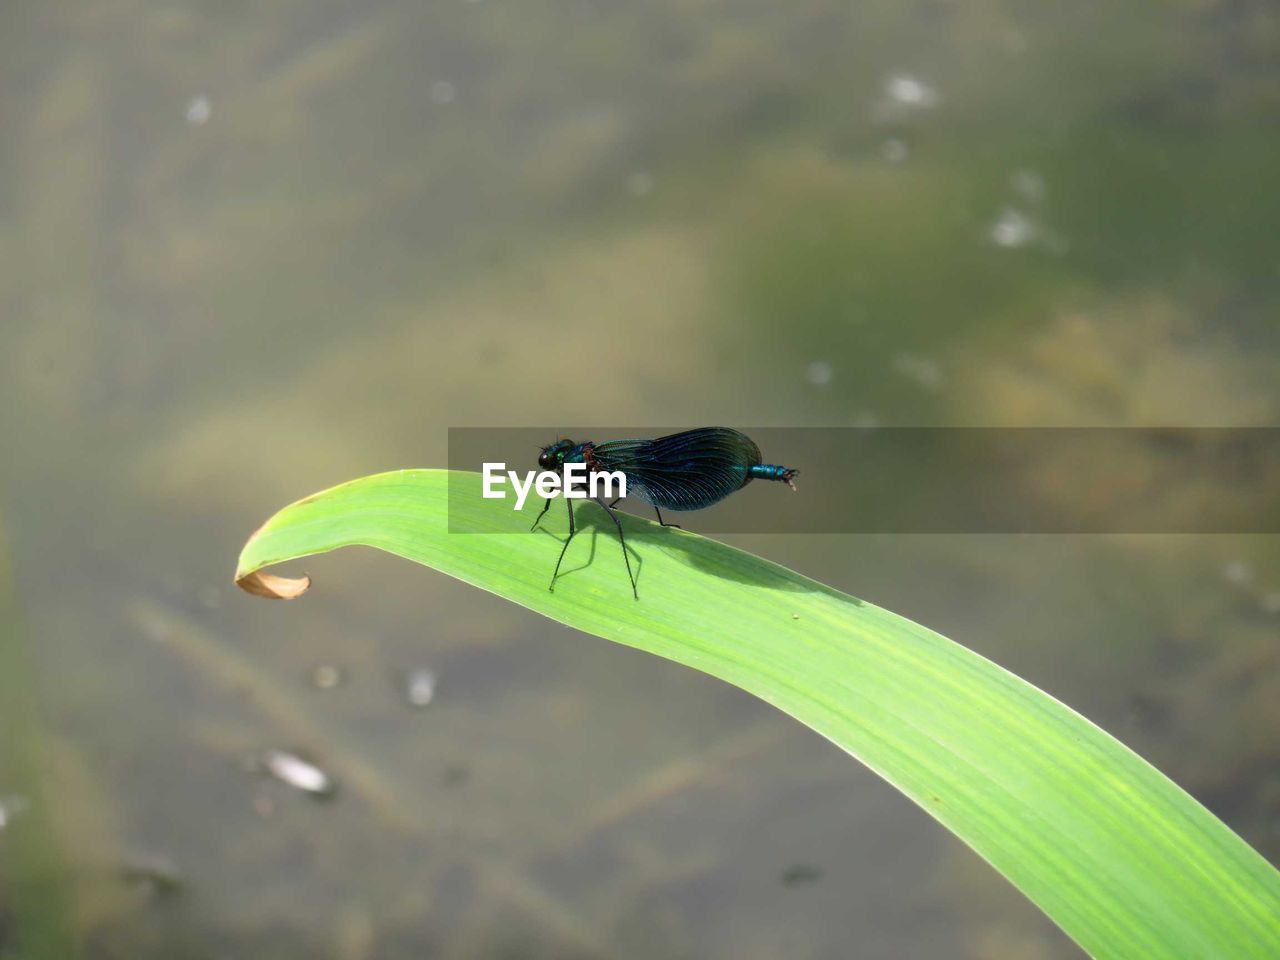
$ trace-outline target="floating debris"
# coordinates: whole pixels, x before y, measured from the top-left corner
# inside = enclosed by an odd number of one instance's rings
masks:
[[[273,749],[264,753],[261,759],[262,768],[274,778],[287,785],[304,792],[320,796],[331,796],[336,788],[333,779],[321,768],[297,755],[286,751]]]
[[[219,606],[221,599],[221,591],[215,586],[210,583],[200,588],[198,595],[200,603],[207,609],[215,609]]]
[[[452,82],[445,80],[441,80],[431,83],[429,94],[432,101],[442,104],[447,104],[453,102],[456,97],[456,88]]]
[[[425,669],[410,670],[405,676],[404,685],[404,695],[407,702],[412,706],[420,709],[429,705],[434,699],[436,691],[437,677],[433,671]]]
[[[938,104],[939,96],[935,89],[918,78],[908,74],[896,74],[887,79],[884,86],[884,93],[890,99],[903,106],[926,109]]]
[[[311,670],[310,679],[312,685],[318,689],[327,690],[336,688],[345,681],[345,675],[341,668],[331,664],[319,664]]]
[[[826,386],[831,382],[833,375],[832,365],[828,361],[819,360],[809,363],[806,369],[806,378],[808,382],[816,386]]]
[[[824,874],[823,868],[810,864],[796,864],[786,869],[780,876],[780,883],[786,887],[794,887],[814,883],[821,879]]]
[[[26,812],[30,807],[30,801],[25,797],[16,795],[0,797],[0,830],[4,829],[14,818]]]
[[[1004,205],[988,230],[988,238],[994,245],[1006,249],[1014,249],[1037,246],[1056,256],[1063,256],[1070,251],[1070,243],[1066,237],[1051,229],[1024,210],[1012,205]],[[1034,173],[1026,171],[1015,175],[1013,186],[1023,199],[1038,204],[1044,197],[1044,182]]]
[[[989,236],[992,242],[999,247],[1010,249],[1023,247],[1038,239],[1040,235],[1040,228],[1025,212],[1007,205],[1000,212],[990,229]]]
[[[188,125],[193,127],[205,125],[211,117],[212,107],[210,99],[204,95],[198,95],[189,100],[185,109],[185,119]]]
[[[884,82],[880,93],[871,106],[871,120],[877,123],[893,123],[906,121],[914,114],[922,113],[935,107],[940,102],[940,95],[936,89],[916,76],[906,73],[897,73],[888,77]]]
[[[1259,600],[1260,606],[1265,613],[1275,615],[1280,615],[1280,590],[1264,593]]]

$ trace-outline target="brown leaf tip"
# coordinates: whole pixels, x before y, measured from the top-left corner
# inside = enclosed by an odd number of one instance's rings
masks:
[[[289,578],[259,571],[254,571],[237,579],[236,583],[240,588],[253,595],[269,599],[281,599],[288,600],[297,598],[307,591],[311,584],[311,578],[306,575],[300,578]]]

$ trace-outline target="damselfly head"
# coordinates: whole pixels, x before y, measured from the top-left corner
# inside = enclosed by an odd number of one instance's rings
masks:
[[[572,440],[560,439],[554,443],[543,447],[538,459],[539,467],[545,470],[557,470],[563,465],[565,457],[575,446]]]

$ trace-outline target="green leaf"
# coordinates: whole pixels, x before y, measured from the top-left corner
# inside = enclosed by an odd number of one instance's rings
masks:
[[[369,545],[423,563],[573,627],[692,666],[761,697],[833,741],[888,780],[992,864],[1092,955],[1111,959],[1280,957],[1280,874],[1218,819],[1136,754],[1061,703],[989,661],[926,628],[755,556],[702,537],[632,517],[623,518],[639,586],[639,601],[633,599],[613,524],[590,502],[578,508],[581,531],[569,549],[554,593],[547,588],[566,524],[560,504],[546,518],[557,532],[527,532],[535,508],[516,513],[507,501],[481,499],[478,474],[413,469],[364,478],[304,499],[277,513],[245,544],[236,578],[248,590],[270,596],[295,596],[309,584],[258,573],[270,564],[355,544]]]

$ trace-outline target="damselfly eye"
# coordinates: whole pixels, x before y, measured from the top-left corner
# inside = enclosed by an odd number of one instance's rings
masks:
[[[543,448],[538,461],[541,468],[545,470],[557,470],[561,468],[567,455],[574,450],[575,445],[572,440],[561,439]]]

